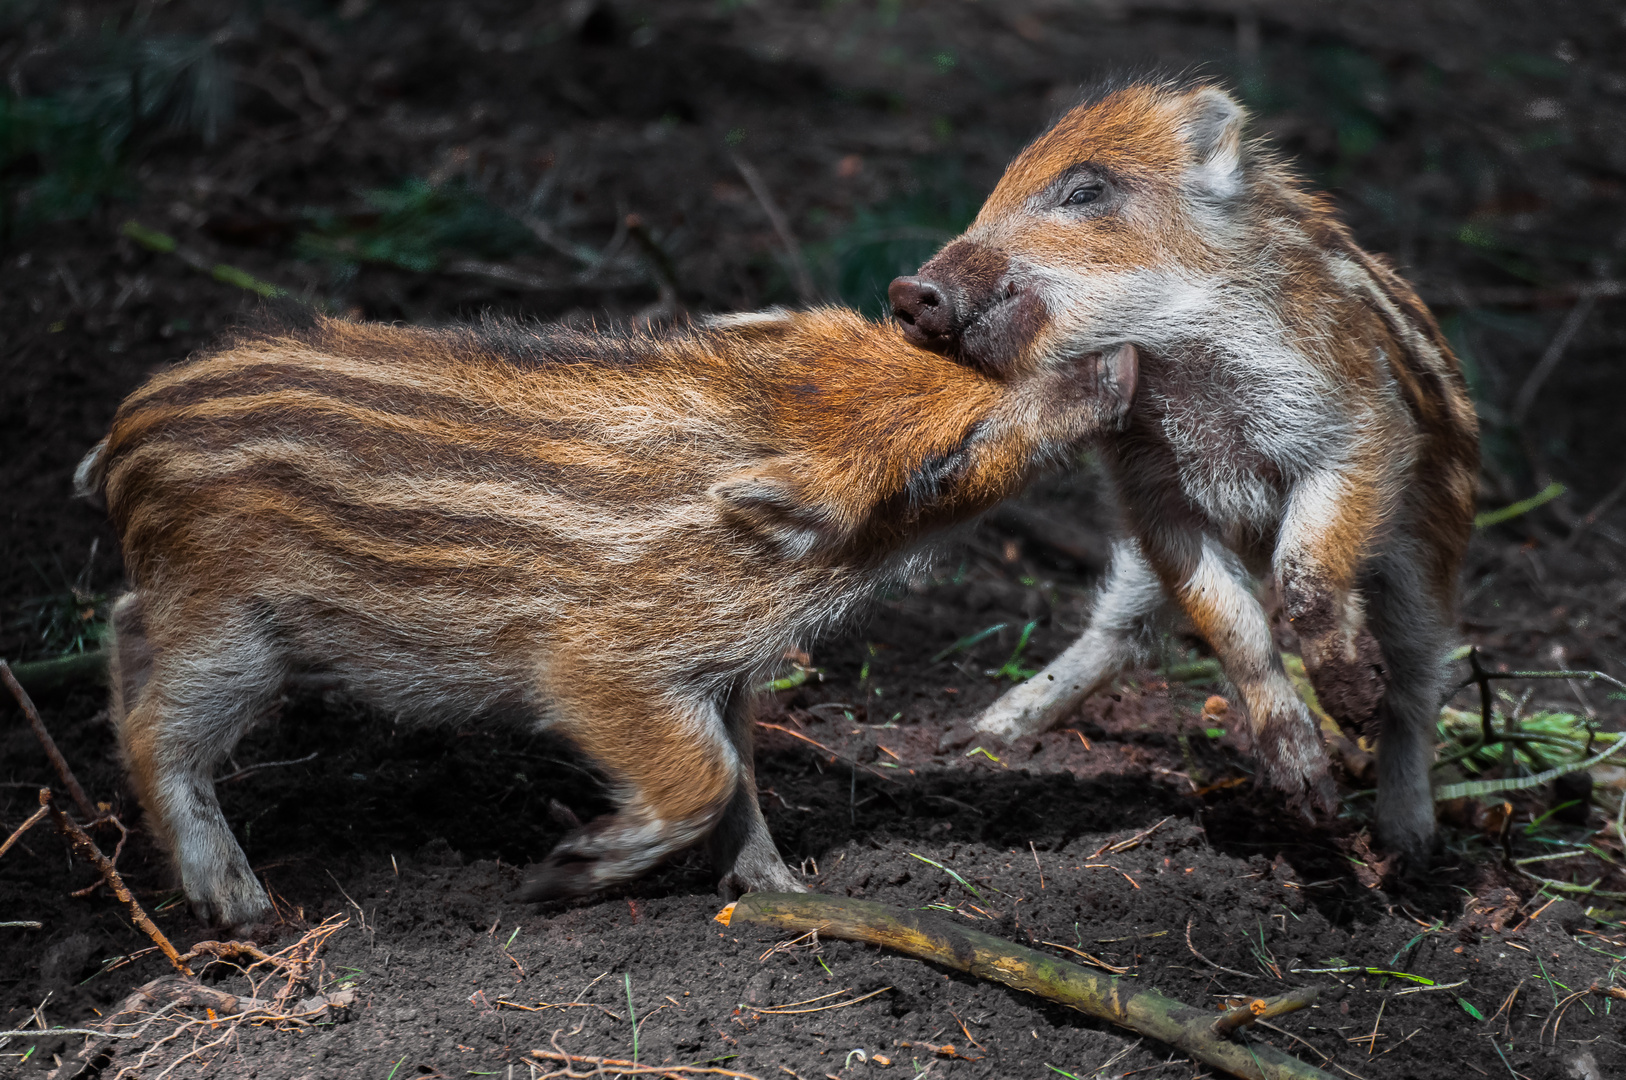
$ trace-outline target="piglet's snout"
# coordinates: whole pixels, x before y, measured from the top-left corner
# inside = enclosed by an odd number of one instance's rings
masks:
[[[887,290],[893,314],[902,326],[905,336],[916,346],[946,354],[953,350],[957,335],[954,323],[954,308],[947,288],[923,277],[909,276],[894,279]]]

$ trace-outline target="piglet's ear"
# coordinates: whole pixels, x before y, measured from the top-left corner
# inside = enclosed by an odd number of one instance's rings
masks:
[[[793,459],[779,456],[733,473],[711,485],[708,494],[732,522],[778,547],[782,553],[792,558],[801,558],[836,546],[842,538],[842,531],[829,510],[810,496]]]
[[[1216,200],[1227,200],[1240,193],[1242,185],[1242,131],[1247,113],[1233,97],[1216,87],[1203,87],[1188,94],[1181,101],[1180,130],[1192,152],[1195,162],[1187,175],[1188,181],[1200,195]]]
[[[1121,426],[1127,417],[1137,389],[1139,360],[1138,351],[1134,345],[1126,342],[1114,350],[1100,354],[1097,361],[1097,378],[1110,418],[1115,425]]]

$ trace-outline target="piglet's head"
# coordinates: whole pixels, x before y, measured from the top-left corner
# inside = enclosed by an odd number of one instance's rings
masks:
[[[946,246],[913,276],[896,278],[888,289],[894,315],[912,342],[995,375],[1011,375],[1112,350],[1127,340],[1154,341],[1181,283],[1213,272],[1235,232],[1234,211],[1244,188],[1242,108],[1224,91],[1207,86],[1186,90],[1139,84],[1070,111],[1014,160],[966,233]]]

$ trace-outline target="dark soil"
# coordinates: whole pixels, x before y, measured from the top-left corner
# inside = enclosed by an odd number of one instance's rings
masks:
[[[77,647],[121,580],[114,540],[97,511],[69,498],[72,468],[141,379],[257,313],[258,299],[118,235],[128,218],[173,233],[187,248],[359,317],[429,323],[491,310],[587,321],[657,315],[662,293],[617,224],[636,212],[674,266],[680,302],[694,313],[796,301],[775,233],[729,156],[753,162],[804,243],[824,293],[864,304],[894,269],[854,255],[856,231],[955,229],[1014,152],[1083,81],[1148,68],[1204,71],[1242,86],[1267,131],[1340,201],[1364,244],[1394,254],[1423,288],[1470,367],[1487,425],[1487,510],[1561,479],[1570,494],[1476,538],[1465,582],[1463,632],[1495,665],[1595,667],[1624,677],[1620,509],[1585,517],[1617,483],[1623,302],[1601,299],[1519,430],[1506,411],[1587,279],[1620,279],[1626,243],[1626,27],[1609,5],[1506,2],[1492,15],[1444,3],[1259,4],[1243,15],[1211,3],[550,4],[177,3],[19,8],[0,36],[13,93],[46,93],[71,74],[69,44],[103,34],[210,35],[236,78],[235,118],[212,146],[187,133],[152,132],[130,161],[126,190],[75,221],[18,229],[0,248],[0,468],[6,533],[0,569],[0,654],[27,661]],[[1569,994],[1615,981],[1626,958],[1621,841],[1600,806],[1619,806],[1621,770],[1595,772],[1600,801],[1583,823],[1557,824],[1547,789],[1514,796],[1510,826],[1474,807],[1452,807],[1440,864],[1402,888],[1368,849],[1369,784],[1345,774],[1341,816],[1310,826],[1252,787],[1250,761],[1203,704],[1217,688],[1140,671],[1051,733],[1008,750],[937,752],[939,737],[1009,686],[990,677],[1036,621],[1020,666],[1038,667],[1080,631],[1112,514],[1090,469],[1055,479],[946,548],[935,571],[883,600],[868,621],[812,651],[822,676],[764,702],[758,768],[763,804],[782,853],[815,890],[921,907],[1024,944],[1079,949],[1193,1005],[1318,982],[1333,992],[1256,1035],[1342,1076],[1596,1078],[1626,1075],[1626,1037],[1605,996]],[[81,1036],[31,1035],[0,1045],[0,1075],[142,1077],[531,1077],[536,1047],[630,1059],[650,1063],[707,1063],[760,1077],[791,1076],[1200,1076],[1178,1053],[1035,998],[868,947],[831,941],[772,951],[773,936],[720,928],[709,870],[695,855],[591,902],[536,907],[514,899],[521,872],[564,834],[553,800],[586,818],[604,805],[596,780],[566,745],[503,729],[415,730],[311,692],[239,747],[238,764],[283,762],[220,785],[226,814],[281,907],[267,944],[285,945],[331,914],[350,920],[325,946],[316,988],[355,987],[351,1010],[315,1028],[158,1026],[80,1073]],[[168,967],[105,891],[56,833],[38,827],[0,860],[0,922],[37,920],[41,930],[0,927],[0,1029],[86,1025]],[[422,267],[311,258],[310,233],[357,240],[383,218],[360,194],[416,176],[546,220],[567,242],[623,252],[601,281],[554,248],[469,244]],[[124,787],[99,689],[42,693],[44,717],[85,786],[135,828],[118,865],[161,927],[183,947],[209,934],[186,913]],[[0,707],[0,836],[22,822],[54,774],[15,709]],[[1550,682],[1526,705],[1594,712],[1602,731],[1623,728],[1620,698]],[[1544,892],[1512,862],[1590,838],[1594,853],[1534,867],[1602,894]],[[787,1016],[759,1008],[885,989],[854,1006]],[[964,653],[932,661],[955,640],[1001,622],[1006,628]],[[508,288],[471,263],[500,264],[533,284]],[[204,978],[240,993],[244,976],[218,964]],[[1175,632],[1166,651],[1179,662],[1199,643]],[[1432,980],[1321,970],[1370,966]]]

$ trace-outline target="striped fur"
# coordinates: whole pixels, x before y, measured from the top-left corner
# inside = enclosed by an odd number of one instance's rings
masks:
[[[102,495],[122,538],[132,589],[116,609],[114,712],[134,782],[196,908],[209,922],[242,927],[267,912],[265,896],[221,817],[209,777],[248,725],[269,716],[291,672],[320,672],[379,708],[422,723],[500,716],[562,732],[614,782],[620,810],[566,838],[526,887],[533,898],[578,894],[639,874],[668,854],[708,837],[726,890],[798,887],[777,856],[756,803],[750,751],[749,688],[795,647],[848,616],[883,582],[907,570],[926,534],[977,514],[1124,417],[1133,387],[1132,352],[1051,363],[996,379],[910,346],[898,331],[838,310],[744,318],[663,335],[596,334],[507,323],[429,331],[323,320],[304,331],[241,337],[212,355],[160,374],[129,397],[79,473],[84,490]]]
[[[1309,194],[1264,146],[1243,140],[1244,110],[1216,87],[1130,86],[1070,111],[1015,159],[967,232],[892,292],[913,341],[996,371],[1133,343],[1141,353],[1141,389],[1125,432],[1106,449],[1128,528],[1091,629],[1038,678],[1010,692],[977,720],[980,731],[1008,737],[1044,729],[1122,670],[1168,597],[1216,649],[1241,698],[1267,779],[1299,803],[1331,808],[1334,795],[1320,738],[1283,671],[1251,578],[1273,574],[1322,703],[1344,726],[1379,738],[1379,838],[1395,853],[1420,859],[1434,835],[1427,766],[1454,614],[1457,576],[1470,530],[1478,465],[1476,417],[1456,359],[1417,294],[1386,263],[1359,248],[1324,197]]]

